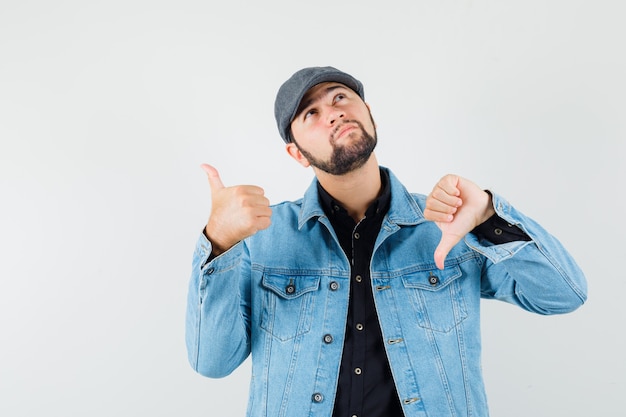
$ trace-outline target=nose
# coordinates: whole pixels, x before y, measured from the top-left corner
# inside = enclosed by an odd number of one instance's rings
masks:
[[[336,109],[334,108],[329,111],[328,116],[328,123],[331,127],[332,126],[337,122],[345,117],[345,112],[341,109]]]

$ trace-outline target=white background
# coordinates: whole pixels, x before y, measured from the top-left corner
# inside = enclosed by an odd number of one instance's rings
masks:
[[[606,0],[315,1],[67,1],[0,0],[0,416],[244,416],[247,398],[249,362],[223,380],[209,380],[194,373],[187,363],[184,341],[184,316],[192,250],[210,209],[209,187],[199,165],[206,161],[217,166],[226,185],[250,183],[262,186],[273,203],[300,197],[313,175],[287,157],[273,119],[273,100],[280,84],[302,66],[333,65],[361,79],[379,129],[379,163],[391,167],[410,190],[427,194],[440,176],[455,172],[499,193],[562,240],[588,275],[590,301],[572,315],[540,317],[499,302],[483,302],[484,369],[492,417],[623,416],[623,395],[626,385],[624,211],[626,124],[625,3]]]

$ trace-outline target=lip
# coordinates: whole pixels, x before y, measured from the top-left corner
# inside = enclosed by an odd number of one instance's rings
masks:
[[[336,134],[335,136],[336,138],[340,138],[354,129],[357,127],[351,124],[347,124],[339,129]]]

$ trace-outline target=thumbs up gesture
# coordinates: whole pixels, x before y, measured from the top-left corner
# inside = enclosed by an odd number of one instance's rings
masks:
[[[426,201],[425,218],[435,222],[442,232],[441,240],[434,254],[435,263],[439,269],[443,269],[445,259],[452,248],[468,233],[495,213],[490,195],[475,184],[468,180],[455,175],[446,175],[436,184]]]
[[[216,256],[226,251],[243,239],[269,227],[272,211],[269,205],[269,201],[264,195],[264,189],[251,185],[243,185],[228,187],[224,186],[217,170],[213,166],[202,163],[201,167],[207,175],[211,190],[212,206],[208,222],[205,228],[205,233],[211,242],[213,249],[212,253]]]

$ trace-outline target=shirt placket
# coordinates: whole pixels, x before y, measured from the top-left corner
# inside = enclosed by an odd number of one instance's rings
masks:
[[[362,410],[364,391],[364,381],[366,369],[366,351],[367,345],[365,324],[367,312],[365,302],[367,295],[367,290],[370,286],[369,266],[365,255],[364,257],[365,245],[368,243],[361,237],[361,232],[364,228],[364,218],[354,228],[352,234],[352,267],[351,271],[352,287],[351,307],[352,311],[352,319],[350,324],[353,336],[352,369],[351,400],[350,409],[351,411],[350,416],[358,417],[362,416]]]

